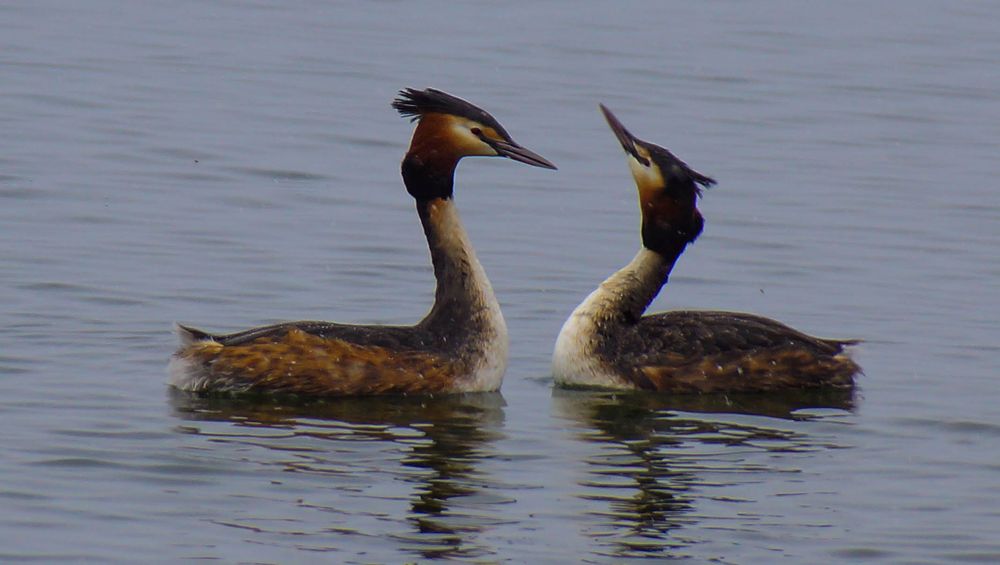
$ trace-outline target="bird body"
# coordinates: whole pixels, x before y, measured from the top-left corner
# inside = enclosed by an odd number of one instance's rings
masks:
[[[392,105],[404,115],[419,120],[402,167],[404,182],[413,199],[428,243],[437,284],[433,306],[423,320],[412,326],[351,325],[316,321],[289,322],[220,335],[177,325],[181,345],[169,364],[170,383],[179,389],[197,392],[251,392],[322,396],[390,394],[431,394],[498,390],[506,367],[508,343],[507,328],[493,289],[464,229],[453,200],[453,177],[458,161],[467,155],[504,156],[536,166],[554,168],[547,160],[515,143],[491,115],[467,102],[440,91],[406,89]]]
[[[675,311],[643,316],[644,312],[666,283],[675,263],[687,246],[699,237],[704,221],[696,205],[701,187],[715,184],[711,178],[698,174],[664,148],[636,139],[603,105],[606,119],[624,149],[638,190],[642,217],[641,233],[643,246],[631,262],[608,278],[575,309],[560,330],[553,355],[552,370],[557,383],[565,386],[652,390],[675,393],[750,392],[800,388],[853,386],[853,377],[860,369],[843,349],[855,341],[814,338],[773,320],[751,314],[707,311]]]

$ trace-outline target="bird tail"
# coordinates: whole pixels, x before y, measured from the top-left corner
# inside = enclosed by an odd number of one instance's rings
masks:
[[[187,346],[200,341],[212,340],[216,339],[213,335],[198,329],[187,326],[177,323],[175,323],[174,328],[182,346]]]

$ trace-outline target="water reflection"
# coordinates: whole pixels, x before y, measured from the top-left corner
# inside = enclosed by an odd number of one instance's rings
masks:
[[[765,459],[755,455],[784,451],[795,452],[833,447],[794,430],[794,421],[816,418],[828,408],[840,413],[854,409],[853,391],[815,391],[774,395],[708,395],[679,397],[556,389],[552,394],[555,414],[578,424],[580,438],[600,447],[586,462],[588,478],[578,483],[582,490],[579,497],[601,503],[602,509],[591,513],[598,518],[599,527],[586,533],[607,548],[607,555],[615,558],[681,556],[680,549],[699,541],[684,534],[684,527],[704,521],[697,508],[699,501],[710,498],[707,488],[759,479],[748,476],[776,472]]]
[[[492,505],[510,502],[487,493],[492,479],[479,471],[477,465],[490,455],[489,445],[502,435],[505,401],[498,392],[423,398],[404,397],[335,399],[302,403],[277,403],[258,398],[234,397],[201,397],[172,389],[169,402],[176,416],[192,422],[223,422],[231,425],[219,427],[183,426],[182,431],[211,437],[213,441],[245,443],[268,449],[257,456],[263,465],[280,465],[283,471],[323,475],[344,486],[326,510],[333,514],[352,514],[341,519],[349,528],[330,523],[323,532],[392,538],[400,549],[425,557],[473,557],[495,552],[478,541],[478,533],[497,523]],[[405,516],[372,507],[371,495],[387,500],[407,498],[409,511]],[[400,480],[411,487],[394,497]],[[364,493],[365,503],[357,507],[359,493]],[[376,517],[366,529],[364,517]],[[400,531],[401,522],[409,525]]]

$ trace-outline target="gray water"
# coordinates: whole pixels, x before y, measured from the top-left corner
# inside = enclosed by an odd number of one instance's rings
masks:
[[[0,362],[0,560],[56,561],[393,562],[434,560],[609,563],[649,557],[732,563],[873,561],[898,562],[1000,562],[1000,294],[1000,199],[996,186],[1000,133],[1000,4],[989,2],[637,2],[586,8],[564,0],[531,3],[121,2],[8,2],[0,6]],[[410,324],[425,314],[434,292],[425,241],[397,170],[412,128],[387,106],[397,89],[439,87],[488,108],[519,142],[559,164],[558,173],[496,159],[468,159],[459,167],[456,201],[502,304],[513,340],[503,393],[432,399],[358,399],[296,405],[189,397],[167,388],[165,366],[175,345],[174,320],[224,332],[290,318]],[[548,365],[555,334],[572,307],[638,249],[636,193],[619,148],[596,108],[605,102],[640,137],[665,146],[720,184],[704,194],[706,232],[682,259],[655,307],[754,311],[819,335],[865,339],[855,356],[865,369],[857,394],[675,398],[553,390]]]

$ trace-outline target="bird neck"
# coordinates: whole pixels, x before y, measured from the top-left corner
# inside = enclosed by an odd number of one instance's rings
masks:
[[[417,199],[417,209],[428,243],[437,284],[434,304],[430,312],[421,323],[433,331],[447,335],[454,334],[464,337],[481,332],[491,333],[490,338],[506,337],[506,328],[490,282],[473,249],[453,201],[449,198]]]
[[[440,158],[411,152],[407,154],[403,161],[401,170],[405,185],[409,194],[417,200],[444,199],[450,199],[453,193],[454,173],[456,163],[442,163]]]
[[[649,249],[643,246],[631,262],[604,281],[581,306],[581,310],[596,318],[624,323],[636,323],[666,283],[680,252],[673,254],[663,254]]]

